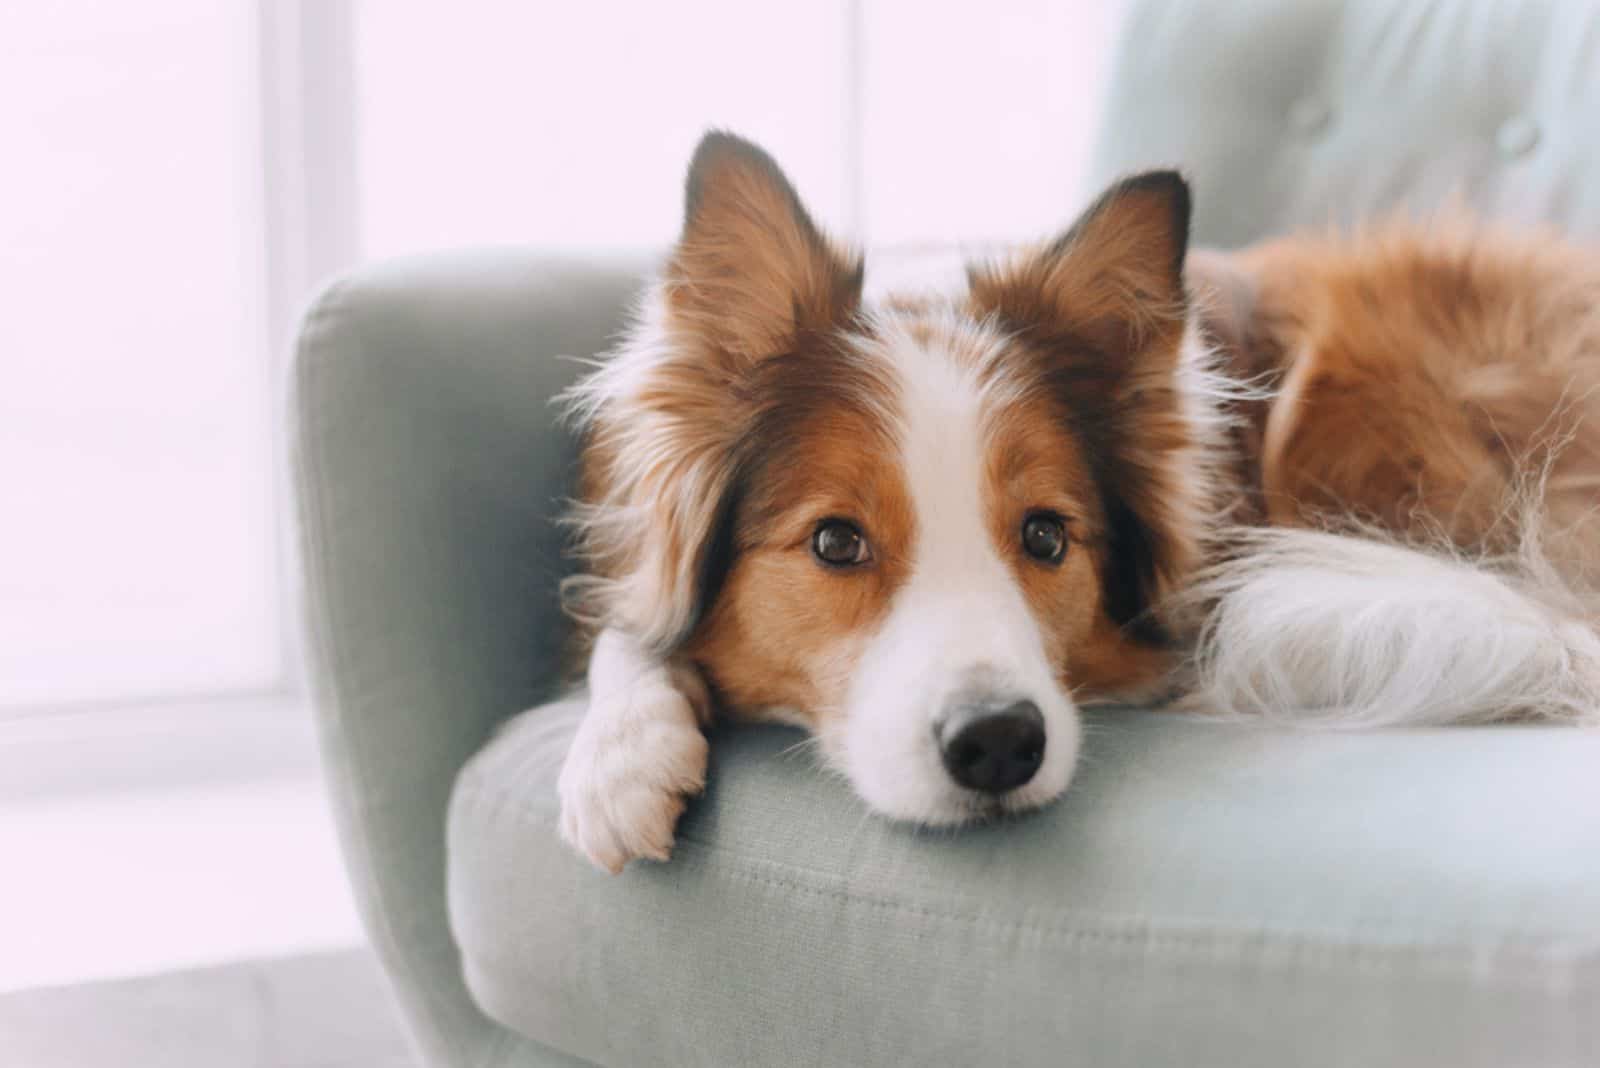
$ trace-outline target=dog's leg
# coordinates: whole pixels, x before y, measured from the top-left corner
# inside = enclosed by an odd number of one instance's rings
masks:
[[[689,797],[703,790],[709,748],[703,730],[710,718],[710,698],[705,683],[694,666],[657,659],[620,630],[603,630],[593,649],[588,670],[589,706],[565,760],[558,782],[562,838],[597,865],[615,874],[632,858],[667,859],[673,843],[674,827]]]

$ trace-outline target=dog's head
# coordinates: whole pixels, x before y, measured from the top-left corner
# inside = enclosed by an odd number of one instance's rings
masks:
[[[1206,488],[1183,364],[1192,340],[1182,273],[1189,215],[1189,189],[1174,172],[1151,172],[1117,183],[1061,237],[1011,264],[971,267],[965,294],[921,302],[863,303],[861,265],[822,236],[773,160],[747,141],[712,133],[691,163],[683,234],[630,339],[574,396],[588,432],[583,544],[596,577],[581,587],[581,609],[699,667],[724,707],[741,716],[804,724],[873,809],[923,823],[949,823],[1045,803],[1067,786],[1080,744],[1075,698],[1149,684],[1164,666],[1159,599],[1195,562]]]

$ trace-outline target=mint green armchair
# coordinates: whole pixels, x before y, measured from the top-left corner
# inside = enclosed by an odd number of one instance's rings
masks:
[[[572,447],[548,400],[617,329],[643,266],[556,261],[531,253],[415,260],[363,270],[330,288],[305,319],[292,404],[309,641],[331,794],[366,925],[423,1055],[432,1066],[715,1065],[1475,1066],[1600,1064],[1600,732],[1547,727],[1319,734],[1205,725],[1149,711],[1102,712],[1090,722],[1083,772],[1064,801],[1029,820],[954,834],[920,833],[872,819],[777,728],[724,731],[714,740],[710,790],[684,817],[674,860],[604,877],[557,843],[554,781],[582,699],[515,714],[558,695],[564,624],[554,590],[567,565],[554,518],[571,473]],[[1230,246],[1291,225],[1355,219],[1402,203],[1427,208],[1453,193],[1498,216],[1554,221],[1581,235],[1600,237],[1600,4],[1582,3],[1148,2],[1136,3],[1118,57],[1093,180],[1158,162],[1183,164],[1198,190],[1197,242]]]

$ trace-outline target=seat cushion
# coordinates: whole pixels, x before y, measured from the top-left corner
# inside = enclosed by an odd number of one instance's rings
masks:
[[[1064,800],[1026,819],[960,831],[922,832],[869,817],[844,784],[820,771],[793,730],[729,727],[714,735],[710,789],[684,816],[670,863],[636,863],[618,878],[595,871],[558,842],[555,777],[583,705],[571,700],[516,717],[460,774],[448,819],[450,913],[471,993],[489,1016],[538,1041],[604,1065],[915,1064],[1061,1065],[1591,1065],[1600,1063],[1600,732],[1534,727],[1319,733],[1208,724],[1157,712],[1110,710],[1090,716],[1081,771]]]

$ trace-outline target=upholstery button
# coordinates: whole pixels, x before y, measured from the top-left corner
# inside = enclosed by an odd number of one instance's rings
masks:
[[[1513,159],[1526,155],[1536,147],[1540,138],[1540,128],[1534,120],[1526,116],[1518,116],[1507,119],[1499,128],[1496,135],[1496,144],[1502,158]]]
[[[1316,98],[1304,98],[1294,103],[1289,110],[1288,119],[1291,129],[1303,135],[1310,136],[1322,132],[1329,124],[1332,117],[1331,109],[1322,101]]]

